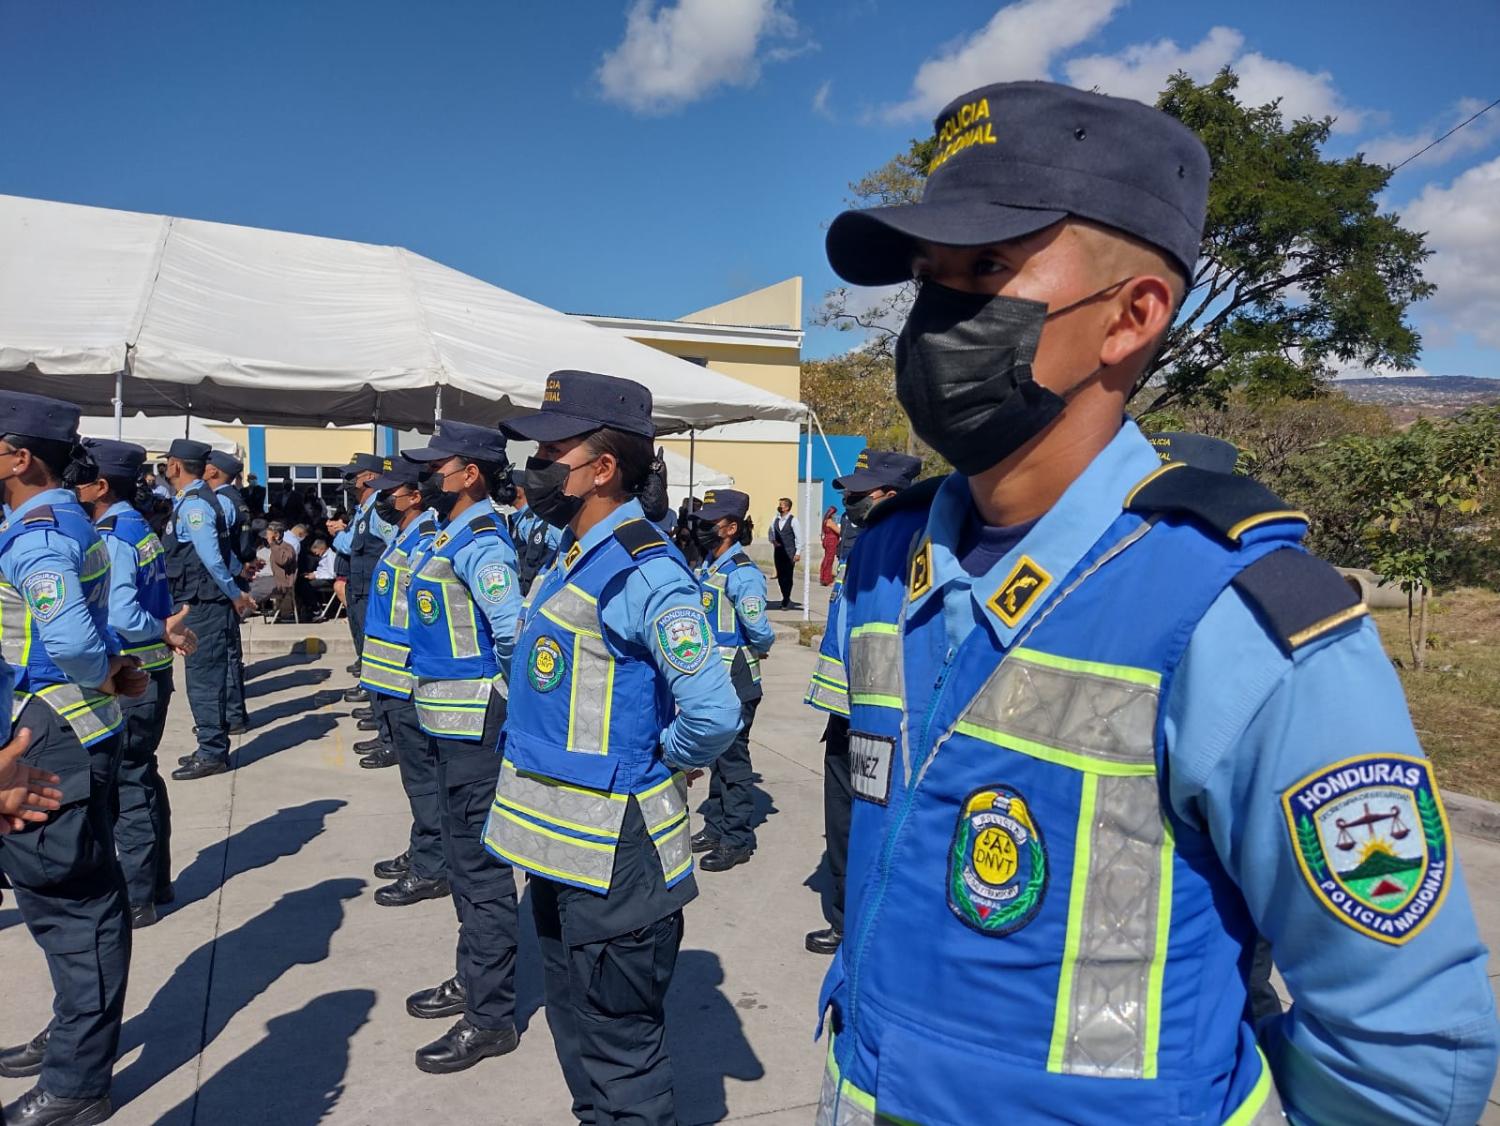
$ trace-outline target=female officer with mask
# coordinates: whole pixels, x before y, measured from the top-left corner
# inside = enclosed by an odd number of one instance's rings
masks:
[[[532,511],[563,531],[558,561],[534,586],[518,640],[501,771],[485,839],[494,854],[530,874],[531,900],[545,963],[547,1019],[580,1123],[675,1123],[671,1068],[665,1045],[664,1003],[682,936],[682,907],[695,896],[683,770],[705,767],[731,743],[739,726],[740,707],[702,608],[700,591],[680,555],[645,517],[636,497],[645,485],[652,458],[651,395],[628,379],[565,370],[549,376],[542,411],[505,423],[507,434],[539,443],[522,479]]]

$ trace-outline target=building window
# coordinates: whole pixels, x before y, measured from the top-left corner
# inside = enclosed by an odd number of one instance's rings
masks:
[[[343,465],[306,465],[268,464],[267,469],[268,502],[273,506],[278,506],[281,498],[289,488],[301,495],[309,488],[313,488],[330,510],[340,507],[345,503],[341,494]]]

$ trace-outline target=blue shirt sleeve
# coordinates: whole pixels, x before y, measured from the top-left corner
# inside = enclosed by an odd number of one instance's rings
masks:
[[[730,682],[727,666],[719,659],[695,580],[678,564],[669,558],[650,558],[628,574],[623,592],[606,601],[602,617],[610,631],[629,646],[644,649],[674,697],[679,711],[660,736],[665,760],[681,768],[706,766],[730,746],[740,726],[740,701]],[[700,627],[702,641],[697,654],[689,660],[668,652],[662,634],[669,621],[690,619],[695,616]]]
[[[6,574],[12,584],[29,605],[35,629],[48,655],[68,679],[81,687],[97,688],[109,673],[110,642],[99,632],[84,596],[79,569],[82,551],[74,541],[52,530],[42,530],[15,539],[6,557]]]
[[[1173,807],[1188,823],[1205,831],[1270,947],[1294,1002],[1288,1011],[1265,1021],[1258,1032],[1286,1111],[1294,1123],[1473,1123],[1483,1111],[1497,1063],[1497,1027],[1485,958],[1461,871],[1455,859],[1446,898],[1419,931],[1397,946],[1363,934],[1323,903],[1303,873],[1281,799],[1311,774],[1362,754],[1422,755],[1401,689],[1370,620],[1284,656],[1237,593],[1223,593],[1197,628],[1169,692],[1165,725]]]
[[[350,554],[353,532],[347,527],[343,531],[336,533],[332,542],[332,548],[337,554],[346,556]]]
[[[178,537],[189,539],[216,585],[232,601],[238,599],[241,592],[235,584],[222,554],[215,529],[214,514],[202,497],[190,496],[182,501],[176,516]]]
[[[231,498],[226,492],[216,491],[215,497],[227,527],[233,528],[238,518],[238,512]]]
[[[485,614],[493,637],[494,655],[504,677],[509,683],[511,660],[515,646],[518,618],[522,603],[515,568],[516,559],[513,551],[498,537],[486,536],[463,547],[454,557],[454,570],[470,592],[479,611]]]
[[[760,656],[768,653],[775,641],[775,634],[766,613],[767,582],[763,573],[756,566],[739,566],[731,570],[726,581],[726,592],[732,600],[742,629],[752,649]]]
[[[163,622],[147,612],[141,603],[135,579],[139,558],[134,546],[117,536],[101,535],[110,556],[109,599],[108,621],[110,626],[124,642],[132,645],[161,639]]]

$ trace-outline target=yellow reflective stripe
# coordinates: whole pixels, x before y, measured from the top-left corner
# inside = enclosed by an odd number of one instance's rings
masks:
[[[673,826],[685,822],[688,816],[686,807],[669,812],[662,820],[655,823],[646,825],[649,836],[655,837],[659,835],[665,835]]]
[[[1071,880],[1062,964],[1055,1003],[1054,1022],[1047,1064],[1047,1071],[1057,1073],[1062,1072],[1072,1005],[1072,984],[1080,947],[1088,873],[1090,864],[1090,849],[1097,795],[1098,775],[1085,773],[1075,833],[1075,852]]]
[[[495,812],[523,828],[534,833],[575,846],[606,852],[614,852],[616,844],[583,840],[573,836],[557,832],[518,816],[496,803],[492,807]],[[592,829],[587,831],[596,832]]]
[[[1161,676],[1155,671],[1133,667],[1064,657],[1025,647],[1017,647],[1007,658],[1054,669],[1120,680],[1155,688],[1160,688]]]
[[[854,693],[849,696],[852,705],[865,705],[887,707],[900,710],[903,706],[903,701],[898,697],[880,694]]]
[[[867,634],[878,634],[897,635],[901,631],[896,623],[876,622],[868,622],[855,627],[851,631],[851,637],[860,636]]]
[[[1138,494],[1149,484],[1165,474],[1186,467],[1188,462],[1167,462],[1141,480],[1127,495],[1121,508],[1127,509],[1131,506]]]
[[[1175,850],[1175,841],[1170,822],[1163,818],[1163,840],[1159,855],[1160,866],[1155,941],[1155,945],[1148,973],[1142,1079],[1156,1079],[1158,1072],[1158,1053],[1162,1013],[1162,990],[1167,955],[1173,893],[1173,861]]]
[[[592,887],[608,890],[609,882],[586,876],[579,873],[566,871],[543,864],[515,850],[507,848],[487,840],[486,842],[496,853],[516,866],[561,880],[583,884]]]
[[[639,802],[653,797],[674,785],[681,776],[680,772],[675,772],[666,779],[660,783],[634,795]],[[628,800],[624,797],[619,797],[618,800]]]
[[[419,709],[424,711],[447,712],[484,712],[487,707],[487,702],[463,703],[437,704],[427,699],[422,699],[419,703]]]
[[[494,799],[494,806],[513,810],[547,823],[618,841],[618,833],[610,833],[602,830],[597,826],[580,823],[548,813],[544,813],[511,798],[497,793]],[[533,827],[529,822],[516,821],[527,828]],[[600,796],[595,793],[589,796]],[[570,841],[575,839],[567,836]]]
[[[664,882],[670,885],[673,881],[686,872],[692,867],[692,855],[690,851],[688,855],[679,865],[664,874]]]
[[[82,582],[88,582],[99,578],[108,574],[109,568],[107,563],[102,569],[92,572],[79,575]]]
[[[1156,769],[1154,763],[1122,763],[1093,758],[993,730],[968,721],[961,721],[954,726],[955,731],[1007,749],[1011,749],[1038,759],[1090,774],[1122,777],[1155,775]]]
[[[365,671],[361,677],[361,683],[379,688],[384,688],[401,695],[409,695],[413,690],[415,679],[408,674],[408,678],[403,682],[395,682],[383,680],[373,675],[369,671]],[[424,703],[423,707],[431,707]]]
[[[612,713],[613,691],[617,663],[611,655],[608,661],[605,674],[605,683],[603,693],[603,712],[601,726],[601,750],[607,754],[610,744]]]
[[[1285,520],[1295,520],[1305,523],[1310,523],[1310,519],[1306,513],[1299,510],[1285,509],[1259,513],[1240,521],[1227,530],[1228,538],[1237,541],[1244,532],[1263,524]]]
[[[1229,1118],[1225,1120],[1223,1126],[1250,1126],[1266,1102],[1271,1092],[1271,1078],[1269,1065],[1258,1045],[1256,1053],[1260,1066],[1260,1074],[1255,1084],[1245,1099]]]

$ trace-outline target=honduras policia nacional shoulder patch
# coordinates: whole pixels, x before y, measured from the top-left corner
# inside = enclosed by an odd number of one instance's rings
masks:
[[[1043,901],[1049,879],[1048,862],[1043,838],[1022,795],[1012,787],[996,784],[971,793],[962,808],[951,847],[948,886],[948,906],[963,923],[981,934],[999,937],[1021,929],[1035,917]]]
[[[690,675],[699,672],[706,664],[713,650],[712,638],[706,618],[701,610],[695,607],[676,607],[665,612],[656,619],[655,626],[659,648],[666,662],[677,670]]]
[[[44,623],[53,619],[64,605],[66,594],[64,578],[60,573],[53,571],[38,571],[22,582],[22,592],[32,615],[38,621]]]
[[[1349,757],[1305,776],[1281,796],[1288,829],[1301,872],[1317,899],[1341,922],[1360,933],[1395,946],[1411,940],[1440,909],[1450,884],[1451,857],[1448,821],[1427,759],[1392,752]]]
[[[489,602],[500,603],[511,588],[509,570],[502,564],[491,564],[481,569],[477,576],[477,585],[482,596]]]

